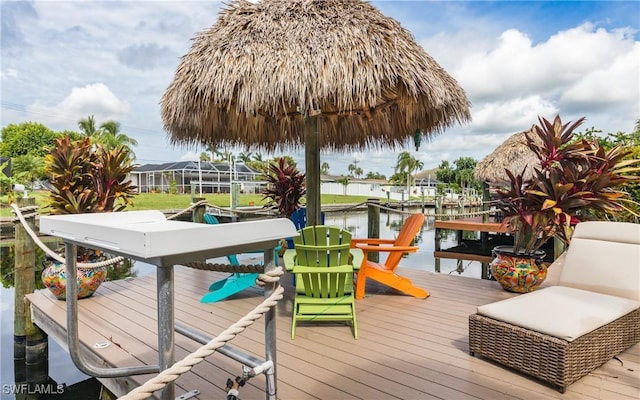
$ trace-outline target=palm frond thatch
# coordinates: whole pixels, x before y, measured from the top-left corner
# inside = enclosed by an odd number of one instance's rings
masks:
[[[539,167],[539,161],[536,155],[531,151],[527,145],[527,133],[534,141],[540,141],[540,139],[533,131],[533,127],[528,130],[517,133],[511,136],[491,153],[486,156],[477,164],[474,170],[474,177],[478,180],[497,185],[508,182],[509,179],[505,171],[506,168],[514,173],[521,173],[526,166],[524,179],[530,179],[533,175],[533,167]]]
[[[447,126],[470,121],[469,102],[463,89],[414,39],[397,21],[383,15],[374,6],[359,0],[265,0],[255,3],[239,0],[226,6],[213,26],[195,36],[191,49],[182,59],[174,78],[161,100],[161,111],[164,125],[173,143],[222,145],[237,144],[273,150],[284,145],[303,144],[305,119],[319,111],[318,126],[319,147],[327,149],[361,149],[386,145],[399,145],[419,128],[426,135],[442,132]]]

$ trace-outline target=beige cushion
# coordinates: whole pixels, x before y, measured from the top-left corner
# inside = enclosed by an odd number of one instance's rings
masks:
[[[567,287],[553,286],[505,300],[478,307],[477,312],[482,315],[528,329],[569,341],[573,340],[619,318],[640,307],[639,301]]]
[[[640,302],[640,224],[600,221],[582,222],[577,225],[563,263],[558,285],[582,289],[632,299]]]

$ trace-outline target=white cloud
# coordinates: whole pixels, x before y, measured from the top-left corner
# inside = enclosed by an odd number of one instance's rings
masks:
[[[488,133],[495,132],[499,133],[510,132],[514,133],[528,128],[532,125],[537,122],[538,116],[543,116],[547,117],[558,113],[558,109],[549,101],[537,95],[524,98],[515,98],[502,101],[489,102],[483,103],[474,109],[472,114],[473,120],[473,131],[479,133],[484,132]]]
[[[623,104],[638,97],[638,93],[640,89],[640,43],[635,43],[631,51],[610,55],[608,60],[600,67],[587,72],[581,79],[568,86],[560,99],[566,103],[576,103],[588,107],[599,107],[611,105],[615,106]]]
[[[5,70],[2,70],[0,74],[0,79],[2,80],[15,79],[18,77],[18,73],[17,69],[9,68]]]
[[[180,161],[195,161],[199,160],[200,153],[193,151],[188,151],[188,152],[181,156],[179,160]]]
[[[76,121],[89,115],[94,115],[97,121],[112,119],[118,120],[124,118],[130,110],[129,104],[125,101],[120,99],[103,83],[96,83],[87,85],[81,88],[74,87],[69,95],[59,103],[53,106],[42,105],[37,102],[30,107],[38,114],[43,115],[47,123],[56,123],[67,122],[70,120]]]
[[[504,30],[493,42],[472,28],[454,33],[443,32],[421,42],[430,54],[458,80],[472,102],[472,121],[467,132],[472,134],[516,132],[527,128],[537,122],[537,116],[552,118],[558,113],[568,121],[585,115],[592,125],[607,132],[630,129],[640,110],[640,43],[634,40],[632,31],[627,28],[608,31],[586,22],[578,26],[555,33],[546,40],[535,43],[524,33],[516,29]]]

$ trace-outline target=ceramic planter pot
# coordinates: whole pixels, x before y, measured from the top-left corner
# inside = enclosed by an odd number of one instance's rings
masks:
[[[63,264],[51,261],[44,262],[44,269],[42,273],[42,282],[54,295],[57,299],[66,300],[66,285],[67,281],[66,270]],[[77,298],[80,299],[91,296],[105,280],[107,276],[107,267],[89,268],[77,267],[77,283],[78,293]]]
[[[534,290],[538,288],[546,278],[547,274],[547,266],[543,261],[546,254],[543,250],[537,250],[532,254],[523,253],[521,252],[515,253],[512,246],[496,246],[492,251],[494,258],[490,264],[490,271],[495,280],[499,282],[505,290],[518,293],[526,293]]]

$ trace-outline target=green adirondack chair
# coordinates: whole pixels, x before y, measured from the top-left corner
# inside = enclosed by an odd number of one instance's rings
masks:
[[[335,227],[319,225],[305,228],[299,231],[300,236],[294,238],[296,255],[293,271],[296,277],[296,291],[294,301],[291,336],[294,340],[297,323],[303,321],[351,321],[354,339],[357,339],[357,329],[353,277],[354,271],[350,255],[351,232]]]

